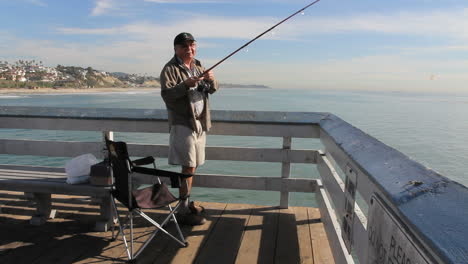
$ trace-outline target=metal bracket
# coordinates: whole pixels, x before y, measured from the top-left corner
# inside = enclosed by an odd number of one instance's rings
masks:
[[[354,211],[355,199],[357,187],[357,174],[356,170],[352,168],[348,163],[345,168],[345,176],[346,174],[345,187],[344,212],[342,212],[342,221],[341,225],[342,229],[342,237],[345,244],[349,253],[351,253],[352,247],[353,224],[354,220],[354,215],[355,215]]]

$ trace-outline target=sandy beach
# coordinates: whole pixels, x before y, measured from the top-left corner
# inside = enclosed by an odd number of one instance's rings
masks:
[[[94,93],[117,92],[126,92],[139,91],[139,92],[143,91],[152,92],[150,91],[160,90],[160,88],[150,87],[132,87],[130,88],[96,88],[82,89],[66,88],[62,89],[46,88],[33,89],[21,88],[0,88],[0,94],[50,94],[83,93]]]

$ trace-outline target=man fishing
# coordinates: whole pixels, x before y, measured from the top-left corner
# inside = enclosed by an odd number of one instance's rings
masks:
[[[212,71],[206,71],[196,58],[196,41],[190,33],[179,33],[174,40],[174,47],[175,55],[164,67],[160,75],[161,87],[161,95],[166,105],[170,131],[168,162],[169,164],[182,166],[182,173],[194,175],[198,166],[203,165],[205,158],[206,132],[211,128],[211,122],[208,95],[214,93],[219,87]],[[205,209],[189,201],[193,177],[189,177],[179,190],[179,195],[182,201],[177,216],[179,223],[187,225],[201,225],[207,221],[201,214]]]

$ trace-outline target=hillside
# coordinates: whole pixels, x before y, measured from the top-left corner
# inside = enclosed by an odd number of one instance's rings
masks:
[[[57,65],[57,67],[47,67],[42,65],[42,62],[20,60],[12,64],[0,61],[0,88],[79,88],[127,88],[150,87],[161,88],[159,78],[151,76],[143,76],[135,74],[130,74],[122,72],[108,72],[94,69],[91,67],[84,68],[76,66],[67,66]],[[226,83],[220,83],[220,87],[225,88],[244,88],[265,89],[270,87],[263,85],[258,85],[254,84],[246,85]]]
[[[43,65],[42,62],[20,60],[11,64],[6,61],[0,61],[0,88],[79,88],[106,88],[119,87],[123,88],[140,87],[160,87],[159,79],[151,76],[140,76],[135,74],[117,73],[116,74],[94,69],[91,67],[84,68],[75,66],[67,66],[57,65],[57,67],[48,67]]]
[[[66,76],[65,80],[56,82],[56,87],[65,86],[84,87],[91,88],[114,87],[160,87],[159,79],[149,76],[140,76],[135,74],[117,73],[111,73],[95,70],[90,67],[85,69],[80,67],[70,66],[65,67],[65,66],[58,65],[56,68],[58,72],[65,76]]]

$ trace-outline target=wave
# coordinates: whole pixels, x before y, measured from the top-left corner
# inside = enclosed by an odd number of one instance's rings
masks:
[[[158,91],[105,91],[101,92],[89,92],[69,93],[54,93],[40,94],[43,95],[47,95],[51,96],[58,95],[129,95],[146,94],[150,94],[160,92]]]
[[[0,95],[0,99],[11,99],[9,98],[13,99],[20,98],[24,98],[28,96],[11,95]]]

